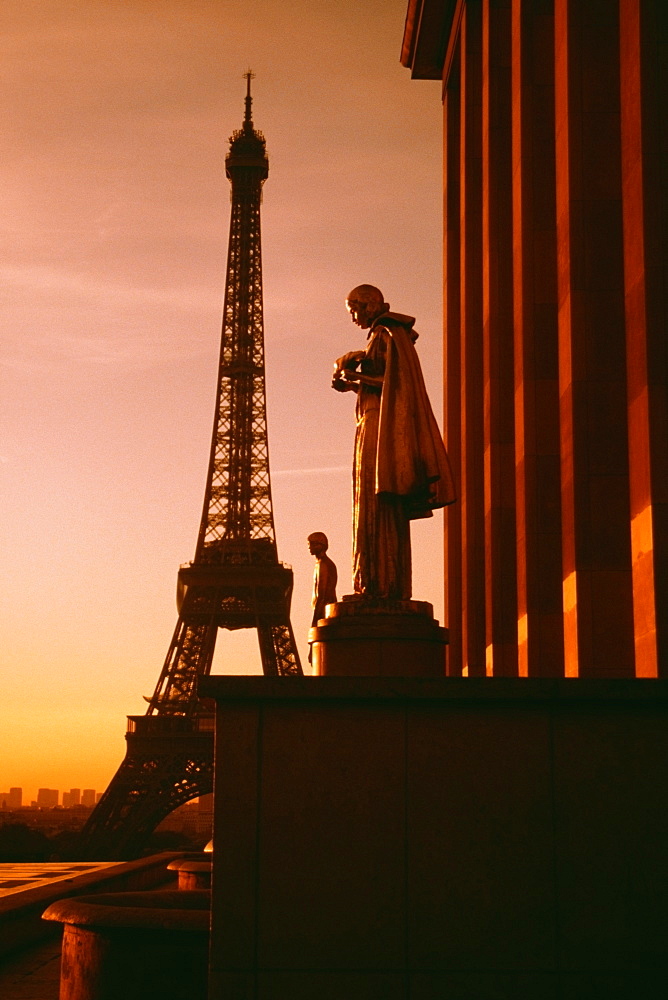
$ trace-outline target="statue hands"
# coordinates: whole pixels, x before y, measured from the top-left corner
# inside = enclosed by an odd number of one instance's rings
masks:
[[[333,389],[339,392],[358,391],[359,383],[358,379],[354,373],[343,371],[345,372],[336,373],[332,379],[331,385]]]
[[[347,381],[342,378],[335,378],[332,379],[331,386],[334,390],[340,392],[357,391],[358,387],[357,383],[352,383]]]
[[[334,366],[334,374],[332,380],[332,388],[340,392],[353,391],[357,391],[359,384],[360,375],[356,370],[358,365],[365,356],[365,351],[354,351],[347,353],[335,361]]]

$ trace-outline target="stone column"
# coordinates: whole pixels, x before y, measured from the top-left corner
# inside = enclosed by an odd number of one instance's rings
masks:
[[[511,0],[484,0],[482,11],[482,199],[484,448],[486,673],[491,676],[512,676],[517,674],[517,599],[515,531],[515,481],[513,378],[513,280],[511,112]]]
[[[513,170],[512,180],[514,209],[513,254],[515,355],[515,408],[519,674],[523,676],[559,676],[564,674],[558,353],[556,256],[554,94],[554,23],[553,0],[514,0],[512,15]]]
[[[622,183],[624,231],[624,285],[628,363],[628,414],[630,478],[632,570],[634,601],[634,638],[637,676],[648,677],[668,674],[668,305],[666,298],[668,259],[666,178],[668,174],[668,132],[665,103],[668,86],[668,11],[661,1],[620,0]]]
[[[443,356],[444,370],[444,435],[458,493],[461,497],[462,470],[461,461],[461,384],[460,237],[460,103],[461,99],[459,41],[448,74],[444,96],[444,288],[445,331]],[[445,508],[445,605],[450,638],[447,662],[448,675],[460,676],[462,672],[462,505],[458,502]]]
[[[485,675],[485,608],[484,457],[482,316],[482,85],[482,5],[480,0],[468,0],[464,7],[460,30],[461,88],[460,174],[461,178],[461,404],[462,479],[461,490],[462,546],[462,635],[464,668],[469,676]]]
[[[634,661],[628,457],[623,245],[622,236],[618,6],[608,0],[555,0],[556,169],[561,422],[561,449],[565,651],[566,673],[570,676],[634,676]]]

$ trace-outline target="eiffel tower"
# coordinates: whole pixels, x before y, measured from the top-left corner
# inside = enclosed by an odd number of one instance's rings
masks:
[[[225,170],[232,187],[232,205],[216,408],[202,518],[193,562],[179,569],[177,588],[179,617],[162,671],[144,716],[128,716],[127,755],[81,833],[81,856],[108,859],[133,857],[159,822],[172,810],[192,798],[213,791],[213,713],[197,696],[197,678],[210,673],[218,629],[256,628],[264,674],[282,676],[302,673],[289,616],[293,571],[278,561],[272,506],[266,422],[260,216],[262,186],[269,173],[264,137],[252,122],[251,71],[247,72],[244,125],[231,135]]]

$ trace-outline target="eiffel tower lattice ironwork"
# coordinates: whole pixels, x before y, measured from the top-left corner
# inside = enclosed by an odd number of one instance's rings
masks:
[[[145,716],[129,716],[126,757],[82,831],[81,852],[86,857],[119,858],[132,856],[155,827],[171,810],[192,798],[212,791],[213,751],[213,715],[197,697],[197,678],[210,672],[218,629],[256,628],[264,674],[287,675],[302,673],[289,616],[293,571],[278,560],[273,517],[266,428],[260,214],[262,186],[269,172],[264,137],[252,124],[250,82],[253,74],[248,70],[244,125],[232,134],[225,169],[232,186],[232,206],[216,409],[203,511],[194,560],[179,570],[177,593],[179,617],[163,668]]]

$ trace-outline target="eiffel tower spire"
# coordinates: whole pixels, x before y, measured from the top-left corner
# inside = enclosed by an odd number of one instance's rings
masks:
[[[252,126],[250,84],[252,73],[248,70],[245,118],[241,129],[232,134],[226,162],[226,173],[232,185],[232,204],[216,410],[203,512],[194,562],[224,561],[243,544],[262,541],[262,549],[267,551],[270,544],[276,557],[269,470],[265,404],[263,309],[260,212],[262,186],[269,172],[264,136]],[[249,551],[258,551],[258,544],[249,546]]]
[[[244,73],[244,77],[247,81],[247,92],[245,102],[245,110],[244,125],[248,124],[252,126],[252,112],[251,81],[255,76],[255,75],[250,68]]]
[[[197,678],[210,673],[218,629],[256,629],[264,674],[282,676],[302,673],[289,616],[293,571],[278,561],[272,505],[266,418],[260,212],[262,187],[269,173],[265,139],[252,123],[251,73],[249,69],[243,126],[232,133],[226,164],[232,203],[216,405],[202,516],[193,562],[179,569],[177,595],[179,616],[165,661],[145,716],[129,717],[127,756],[82,832],[85,856],[121,857],[130,855],[165,815],[187,800],[212,790],[212,749],[211,717],[197,697]]]

